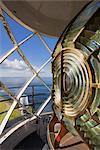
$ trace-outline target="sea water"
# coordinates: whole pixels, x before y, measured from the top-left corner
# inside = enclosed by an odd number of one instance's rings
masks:
[[[50,94],[50,93],[46,87],[37,79],[35,79],[35,80],[31,82],[27,89],[25,91],[22,96],[28,96],[28,99],[29,103],[33,103],[33,106],[35,110],[37,110],[43,102],[47,99]],[[11,77],[5,78],[7,77],[3,77],[1,78],[0,76],[0,81],[2,81],[10,90],[14,95],[17,95],[26,82],[30,79],[27,78],[21,77]],[[2,99],[8,100],[6,99],[11,99],[1,88],[0,90],[0,101],[4,100]],[[43,79],[47,85],[51,88],[52,82],[52,81],[51,77],[43,77]],[[44,111],[52,111],[51,105],[53,104],[50,102],[47,107],[46,107]]]

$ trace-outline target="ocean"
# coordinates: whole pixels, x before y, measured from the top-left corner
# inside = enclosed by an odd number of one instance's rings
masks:
[[[33,107],[36,111],[38,109],[43,102],[47,99],[50,94],[50,93],[46,87],[36,78],[37,79],[33,80],[23,94],[22,97],[24,96],[28,97],[29,104],[32,103],[33,103]],[[0,81],[2,81],[11,91],[14,95],[17,95],[26,82],[30,79],[29,78],[21,77],[11,77],[5,78],[7,77],[3,77],[1,78],[0,76]],[[11,99],[1,88],[0,93],[0,101],[4,100]],[[52,82],[52,78],[50,77],[43,77],[42,79],[44,80],[47,85],[51,88]],[[52,106],[52,102],[50,102],[47,107],[46,107],[44,111],[52,111],[51,104]]]

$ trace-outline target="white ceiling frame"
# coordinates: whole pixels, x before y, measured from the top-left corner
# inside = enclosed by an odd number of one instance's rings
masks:
[[[14,100],[11,106],[3,120],[0,127],[0,133],[1,135],[3,131],[9,119],[9,118],[11,115],[17,103],[19,103],[19,101],[18,101],[31,82],[32,82],[35,77],[38,77],[48,90],[50,91],[50,89],[47,85],[42,79],[42,78],[38,76],[38,74],[52,59],[52,57],[51,57],[36,71],[33,67],[29,62],[22,52],[19,47],[25,42],[31,38],[36,34],[37,34],[37,35],[46,48],[48,51],[49,49],[49,51],[51,55],[52,51],[48,46],[44,40],[42,38],[40,34],[35,32],[35,33],[32,34],[23,40],[19,43],[17,45],[17,42],[14,36],[10,30],[10,28],[4,16],[3,15],[2,11],[0,8],[0,13],[2,17],[3,18],[0,18],[2,21],[5,29],[11,40],[14,45],[14,47],[10,50],[3,56],[0,59],[0,64],[7,58],[15,51],[17,51],[24,61],[28,66],[31,70],[33,74],[33,75],[22,88],[18,94],[17,96],[14,96],[12,92],[4,85],[4,88],[2,85],[2,89]],[[50,100],[50,96],[40,107],[37,112],[37,115],[39,115],[46,106]]]

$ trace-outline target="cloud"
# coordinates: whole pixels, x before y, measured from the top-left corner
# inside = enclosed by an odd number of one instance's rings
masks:
[[[0,65],[0,77],[31,77],[33,74],[29,67],[27,66],[23,60],[19,60],[17,59],[11,60],[7,59],[1,64]],[[48,69],[50,68],[46,68],[46,72],[43,68],[42,70],[39,74],[42,76],[48,76],[49,75],[48,71],[49,73]],[[37,70],[39,69],[35,66],[32,67],[36,70]]]
[[[2,69],[9,69],[22,70],[27,70],[28,68],[28,67],[25,63],[25,62],[21,60],[15,59],[12,61],[7,59],[2,63],[2,67],[1,65]]]
[[[0,77],[28,77],[26,76],[31,77],[32,75],[32,73],[29,68],[25,63],[23,60],[13,59],[15,60],[10,60],[6,59],[1,65],[0,63]]]

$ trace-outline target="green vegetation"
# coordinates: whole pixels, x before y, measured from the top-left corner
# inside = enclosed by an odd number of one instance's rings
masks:
[[[1,124],[7,112],[5,111],[8,111],[12,103],[12,101],[8,100],[10,101],[4,102],[0,102],[0,114],[1,112],[0,117],[0,124]],[[17,118],[21,116],[21,113],[19,109],[15,109],[12,113],[9,119],[9,121],[10,121]],[[32,108],[29,106],[27,109],[28,112],[32,112]],[[17,106],[18,108],[18,105]]]
[[[10,120],[12,120],[21,116],[21,114],[19,110],[17,109],[13,111],[9,119]]]
[[[9,109],[9,105],[8,104],[4,102],[0,102],[0,113],[1,113]]]
[[[3,120],[6,114],[6,111],[8,111],[11,105],[11,102],[0,102],[0,114],[1,112],[0,117],[0,125]],[[9,121],[21,116],[20,112],[17,108],[16,110],[14,110],[9,119]],[[4,113],[3,114],[3,112],[4,112]]]
[[[8,110],[10,106],[6,103],[4,102],[0,102],[0,113],[1,113],[3,114],[0,114],[0,125],[1,123],[4,118],[6,114],[7,113],[3,113],[4,112]]]
[[[4,114],[0,115],[0,125],[3,120],[5,116],[5,112]]]

